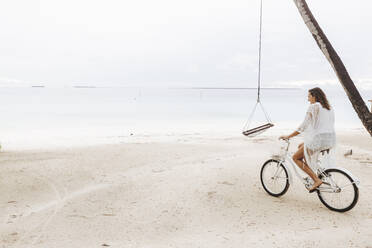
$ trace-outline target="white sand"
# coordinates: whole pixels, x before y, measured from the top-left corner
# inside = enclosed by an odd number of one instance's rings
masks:
[[[349,212],[340,214],[329,210],[321,204],[316,194],[309,194],[298,181],[291,185],[287,194],[280,198],[274,198],[265,193],[260,183],[259,172],[264,161],[268,159],[272,151],[278,149],[275,136],[261,136],[251,139],[224,136],[212,138],[201,135],[178,136],[174,141],[148,143],[144,142],[53,150],[4,151],[0,153],[0,214],[1,218],[0,235],[0,247],[86,248],[97,247],[238,247],[372,247],[372,140],[364,131],[340,135],[337,157],[339,165],[348,169],[361,180],[360,198],[356,207]],[[348,149],[353,149],[353,155],[344,159],[342,154]]]

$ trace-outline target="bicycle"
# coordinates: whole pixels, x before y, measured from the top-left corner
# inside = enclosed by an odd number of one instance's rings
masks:
[[[359,196],[359,187],[360,181],[345,169],[331,165],[326,168],[321,164],[321,156],[329,155],[330,149],[320,151],[316,167],[314,171],[323,182],[323,183],[317,190],[317,194],[320,200],[328,209],[339,212],[345,212],[351,210],[357,203]],[[268,194],[275,197],[279,197],[283,195],[288,191],[289,187],[293,182],[293,177],[289,169],[288,164],[292,165],[292,169],[295,171],[295,175],[300,179],[307,189],[311,188],[313,182],[310,177],[304,177],[297,171],[297,166],[290,155],[289,152],[290,141],[285,139],[286,145],[282,147],[283,154],[272,158],[266,161],[261,168],[260,177],[263,188]]]

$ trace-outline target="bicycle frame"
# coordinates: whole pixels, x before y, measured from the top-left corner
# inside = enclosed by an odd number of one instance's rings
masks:
[[[300,179],[303,184],[306,184],[305,180],[303,178],[299,172],[298,173],[297,167],[298,167],[293,160],[289,153],[289,150],[290,142],[287,140],[284,141],[288,144],[287,145],[285,149],[285,154],[280,157],[279,160],[280,164],[281,164],[284,166],[288,173],[289,181],[290,184],[293,184],[293,177],[290,169],[287,165],[286,161],[290,162],[289,163],[292,167],[295,172],[295,175]]]
[[[305,186],[305,187],[310,184],[309,178],[306,173],[302,173],[307,177],[303,177],[298,171],[298,167],[296,163],[293,160],[289,153],[290,140],[284,140],[287,144],[286,148],[285,149],[285,154],[279,158],[279,163],[283,165],[287,171],[288,173],[289,184],[293,184],[293,177],[291,171],[287,165],[286,161],[287,162],[291,165],[295,173],[296,177],[300,179],[300,180]],[[349,175],[353,180],[355,185],[359,188],[360,181],[359,179],[352,175],[349,171],[345,169],[340,167],[336,167],[332,165],[332,166],[327,167],[327,169],[337,169],[342,171]],[[321,167],[319,162],[318,161],[317,166],[315,173],[325,175],[324,173],[324,169]]]

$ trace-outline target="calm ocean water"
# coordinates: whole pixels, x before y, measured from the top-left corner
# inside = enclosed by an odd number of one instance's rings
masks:
[[[98,140],[110,142],[109,138],[116,137],[126,137],[138,135],[191,133],[218,132],[239,133],[246,122],[256,101],[256,89],[198,89],[136,88],[33,88],[0,88],[0,111],[1,115],[0,132],[0,142],[11,147],[31,147],[35,144],[52,145],[62,143],[66,144],[84,140],[87,144]],[[262,89],[262,101],[273,122],[277,124],[276,128],[296,128],[302,120],[307,107],[307,91],[300,89]],[[336,114],[336,128],[342,129],[363,128],[360,122],[344,92],[340,90],[326,92]],[[264,122],[264,115],[258,110],[255,116],[253,125]],[[365,99],[372,98],[372,92],[364,91],[362,94]]]

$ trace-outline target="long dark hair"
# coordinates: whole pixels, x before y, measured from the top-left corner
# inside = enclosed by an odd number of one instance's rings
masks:
[[[315,97],[316,102],[318,102],[323,106],[321,107],[328,109],[326,110],[330,110],[331,107],[324,92],[318,87],[316,87],[311,89],[310,88],[309,93],[314,97]]]

